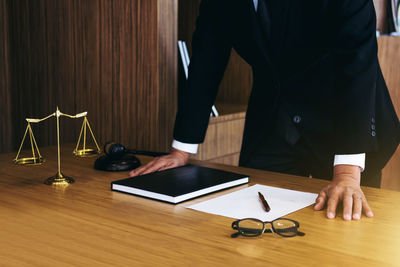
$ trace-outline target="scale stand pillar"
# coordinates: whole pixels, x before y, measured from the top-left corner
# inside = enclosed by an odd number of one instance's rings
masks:
[[[60,149],[60,135],[59,118],[62,114],[58,108],[58,106],[55,114],[57,123],[57,144],[58,150],[57,148],[58,164],[58,173],[53,176],[46,179],[44,183],[48,185],[66,185],[71,184],[75,182],[73,178],[69,177],[66,176],[61,173],[61,168]]]

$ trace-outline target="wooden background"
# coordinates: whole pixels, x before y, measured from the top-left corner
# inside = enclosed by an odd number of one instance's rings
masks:
[[[73,114],[88,110],[88,118],[99,141],[103,143],[107,140],[115,140],[139,149],[167,151],[172,137],[172,129],[176,110],[177,64],[176,42],[177,38],[177,0],[102,0],[98,1],[88,0],[73,1],[69,0],[0,0],[0,16],[1,34],[0,59],[4,60],[0,65],[0,85],[1,127],[0,152],[16,150],[20,142],[26,126],[25,117],[40,118],[54,112],[57,105],[63,112]],[[56,143],[55,122],[53,118],[39,125],[32,126],[40,147]],[[81,121],[64,118],[61,122],[61,142],[76,142],[79,133]]]
[[[378,53],[381,67],[395,108],[398,116],[400,116],[400,42],[400,37],[379,37],[378,42],[379,48]],[[400,145],[394,155],[383,170],[382,177],[382,188],[400,190]]]
[[[9,50],[8,43],[9,45],[8,30],[8,13],[6,8],[6,4],[5,0],[0,0],[0,152],[12,151],[13,145],[13,141],[11,138],[12,134],[11,127],[12,127],[11,120],[10,90],[9,81]]]
[[[0,152],[15,151],[18,147],[26,126],[25,117],[43,117],[55,111],[57,104],[63,112],[73,114],[88,110],[88,117],[99,143],[114,140],[133,148],[168,152],[171,143],[173,124],[176,111],[178,59],[176,44],[178,38],[187,41],[189,47],[200,0],[56,0],[0,0]],[[218,102],[234,104],[246,104],[250,93],[252,78],[250,67],[233,52],[217,98]],[[379,38],[379,55],[383,71],[396,107],[400,107],[399,59],[393,56],[400,53],[399,38]],[[39,125],[32,126],[40,147],[56,143],[55,120],[51,119]],[[65,118],[61,122],[61,139],[63,143],[76,141],[82,121]],[[385,0],[374,0],[378,19],[377,28],[383,32],[387,30],[386,15],[387,5]],[[384,178],[400,172],[400,150],[384,171]],[[398,178],[383,180],[387,186],[400,188],[400,182]]]

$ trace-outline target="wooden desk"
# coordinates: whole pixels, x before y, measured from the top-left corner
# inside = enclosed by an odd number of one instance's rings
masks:
[[[305,237],[283,238],[270,234],[265,234],[259,238],[230,238],[232,219],[199,212],[184,208],[192,203],[215,197],[215,194],[174,206],[164,203],[110,191],[110,181],[128,176],[126,173],[105,173],[93,169],[93,158],[80,159],[72,156],[72,146],[62,150],[63,172],[75,178],[76,182],[64,190],[42,184],[44,179],[56,173],[55,148],[40,149],[47,161],[44,165],[28,167],[14,165],[11,161],[15,154],[0,154],[0,265],[10,266],[19,265],[61,266],[65,265],[84,266],[112,265],[117,266],[169,266],[173,265],[208,266],[222,265],[243,266],[256,265],[303,266],[400,266],[400,192],[369,188],[364,191],[375,214],[375,218],[346,222],[339,217],[333,220],[325,219],[324,212],[314,212],[311,206],[286,217],[300,221],[300,230],[306,233]],[[251,184],[257,183],[317,193],[327,182],[236,167],[196,162],[200,164],[249,174]]]

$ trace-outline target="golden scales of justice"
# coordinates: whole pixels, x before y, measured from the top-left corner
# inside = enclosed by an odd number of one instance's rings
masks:
[[[27,124],[26,130],[14,162],[17,164],[26,165],[38,165],[42,164],[45,160],[41,155],[38,147],[32,130],[31,123],[39,123],[52,117],[56,117],[57,123],[57,136],[58,168],[58,172],[53,176],[45,180],[44,184],[51,185],[67,185],[73,183],[74,179],[70,177],[63,175],[61,171],[60,148],[60,135],[59,118],[63,116],[75,119],[80,118],[84,118],[81,129],[77,144],[74,150],[73,149],[73,154],[80,157],[85,157],[97,154],[100,154],[101,151],[94,136],[93,132],[87,119],[87,112],[83,112],[75,115],[70,115],[62,113],[57,106],[56,112],[51,114],[44,118],[40,119],[26,118]],[[19,158],[21,150],[28,133],[31,145],[32,157]],[[97,149],[87,148],[86,145],[86,138],[87,128],[90,132]],[[83,134],[83,145],[81,149],[78,149],[82,137]]]

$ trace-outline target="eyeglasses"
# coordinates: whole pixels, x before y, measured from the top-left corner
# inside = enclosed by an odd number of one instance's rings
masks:
[[[232,238],[235,238],[241,235],[248,237],[255,237],[261,235],[265,232],[270,233],[276,233],[281,236],[284,237],[304,236],[305,233],[298,231],[299,226],[298,222],[290,219],[282,218],[277,219],[270,222],[264,222],[260,220],[253,218],[247,218],[245,219],[237,220],[232,223],[232,229],[239,231],[231,235]]]

